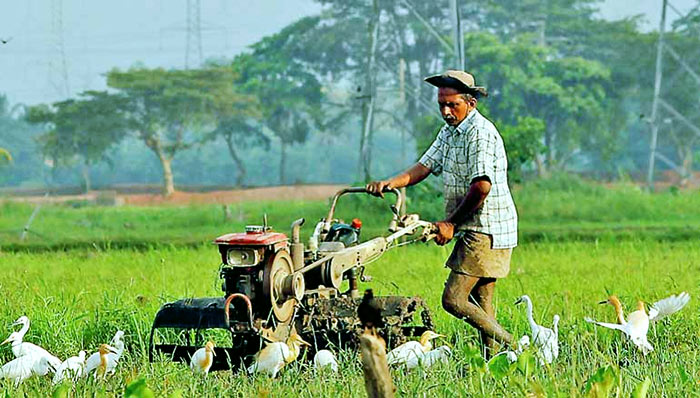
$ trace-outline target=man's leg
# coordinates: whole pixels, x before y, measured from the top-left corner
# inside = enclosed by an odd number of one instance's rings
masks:
[[[493,296],[497,279],[493,278],[479,278],[479,280],[473,289],[470,295],[470,300],[477,305],[488,315],[495,320],[495,310],[493,306]],[[485,357],[488,358],[499,351],[499,345],[496,340],[491,337],[481,330],[479,330],[481,341],[485,349]]]
[[[513,336],[500,326],[493,315],[493,308],[491,302],[495,280],[487,279],[481,283],[481,278],[451,271],[446,283],[442,298],[443,308],[452,315],[464,320],[490,338],[498,342],[513,345]],[[479,301],[488,302],[485,309]],[[474,300],[470,300],[469,295],[476,293]]]

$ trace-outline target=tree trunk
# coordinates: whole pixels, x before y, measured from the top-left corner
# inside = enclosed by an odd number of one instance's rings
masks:
[[[359,164],[365,182],[371,180],[371,150],[372,132],[374,117],[374,111],[376,91],[375,82],[376,51],[379,31],[379,17],[380,11],[378,7],[378,0],[373,0],[373,14],[368,26],[369,34],[369,47],[367,64],[366,68],[365,93],[365,103],[363,111],[363,128],[360,143],[360,151]]]
[[[285,175],[286,153],[286,146],[287,144],[283,141],[281,141],[281,151],[280,155],[279,172],[280,184],[284,186],[286,178]]]
[[[234,161],[238,170],[236,178],[236,186],[242,186],[246,175],[246,169],[244,164],[242,160],[238,154],[233,144],[231,134],[225,138],[228,148],[230,155]]]
[[[171,165],[172,161],[172,157],[167,156],[162,150],[157,150],[156,153],[161,163],[163,171],[163,196],[168,197],[172,195],[175,192],[173,174]]]
[[[86,195],[91,189],[91,182],[89,172],[89,166],[88,161],[84,162],[81,169],[81,173],[83,180],[83,190]]]

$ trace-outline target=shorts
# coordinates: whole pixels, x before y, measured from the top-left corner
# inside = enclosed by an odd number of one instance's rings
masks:
[[[491,235],[469,230],[468,230],[458,239],[449,258],[446,263],[446,266],[455,272],[477,277],[500,278],[506,277],[509,273],[512,248],[500,249],[493,249],[493,239]]]

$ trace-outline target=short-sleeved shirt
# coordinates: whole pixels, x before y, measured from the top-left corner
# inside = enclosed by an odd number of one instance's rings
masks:
[[[456,226],[457,230],[471,230],[492,235],[494,249],[511,248],[517,246],[517,212],[507,183],[507,158],[502,138],[493,123],[487,119],[475,109],[456,127],[445,124],[429,148],[420,159],[420,163],[430,169],[434,175],[443,175],[445,210],[447,215],[451,214],[466,196],[473,180],[479,177],[489,177],[491,189],[482,206],[461,223]]]

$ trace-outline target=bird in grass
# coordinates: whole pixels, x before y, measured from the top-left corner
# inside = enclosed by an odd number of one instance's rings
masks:
[[[95,370],[94,377],[95,379],[99,378],[105,380],[113,371],[110,374],[108,363],[108,353],[115,353],[114,348],[106,344],[100,344],[98,351],[100,359],[100,363]]]
[[[318,371],[330,369],[333,373],[338,373],[338,363],[335,356],[331,351],[325,349],[317,352],[313,359],[314,368]]]
[[[12,343],[12,351],[16,358],[29,355],[36,360],[42,357],[46,357],[52,369],[57,368],[62,362],[59,358],[51,354],[43,348],[35,344],[23,341],[24,337],[28,331],[30,326],[30,322],[29,318],[25,316],[20,316],[11,326],[22,325],[22,328],[17,332],[12,332],[9,337],[0,344],[1,345],[8,343]]]
[[[114,373],[119,360],[123,354],[125,347],[123,340],[124,332],[120,330],[118,330],[110,342],[108,347],[112,350],[107,355],[107,373],[112,374]],[[90,355],[85,363],[85,371],[84,375],[88,375],[90,373],[95,371],[101,363],[101,359],[99,351]]]
[[[53,370],[48,357],[43,356],[38,359],[35,358],[31,355],[24,355],[13,360],[0,367],[0,379],[4,378],[13,380],[16,386],[34,375],[43,376],[47,374],[49,370]]]
[[[405,363],[407,369],[413,369],[420,366],[425,369],[439,362],[446,363],[451,355],[451,350],[446,344],[435,349],[429,351],[419,356],[411,356]]]
[[[254,363],[246,369],[249,374],[262,373],[274,378],[283,367],[296,360],[300,352],[302,345],[311,346],[305,341],[293,330],[286,342],[274,342],[270,343],[257,354]]]
[[[628,314],[626,320],[620,302],[616,296],[612,295],[606,300],[599,303],[612,305],[615,308],[618,324],[600,322],[596,321],[588,317],[584,318],[587,322],[611,329],[618,330],[624,333],[642,352],[645,355],[654,350],[653,346],[648,342],[647,335],[650,322],[658,321],[680,310],[689,302],[690,298],[689,293],[683,292],[678,295],[674,295],[658,301],[651,305],[648,315],[643,301],[638,301],[636,310]]]
[[[203,348],[198,349],[192,356],[190,363],[190,367],[194,373],[199,373],[208,374],[210,368],[211,368],[215,354],[214,349],[214,342],[208,341]]]
[[[515,303],[516,305],[524,302],[527,304],[527,316],[531,331],[534,344],[538,351],[538,359],[541,364],[551,364],[557,358],[559,353],[558,332],[559,315],[554,315],[553,320],[553,330],[537,324],[534,320],[533,315],[533,307],[531,299],[528,295],[522,295]]]
[[[377,303],[373,293],[372,289],[366,289],[361,302],[358,306],[357,313],[361,324],[365,330],[375,330],[375,334],[377,328],[383,328],[385,324],[381,314],[381,308]]]
[[[431,341],[436,338],[444,336],[429,330],[422,334],[419,341],[410,341],[400,345],[392,350],[387,355],[387,363],[390,365],[400,365],[404,364],[415,357],[419,358],[432,349],[432,345]]]
[[[82,349],[77,356],[71,357],[62,362],[56,369],[52,384],[60,384],[63,380],[68,379],[75,381],[82,377],[84,372],[86,356],[86,352]]]

